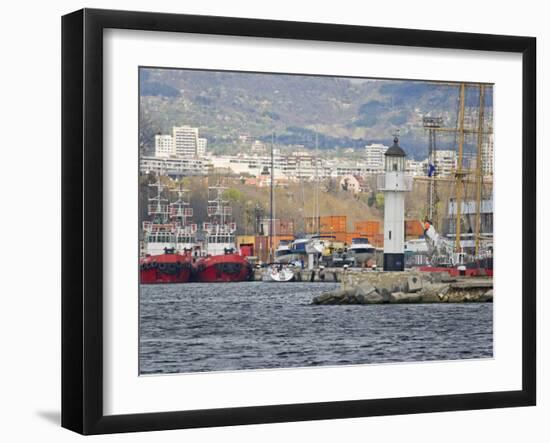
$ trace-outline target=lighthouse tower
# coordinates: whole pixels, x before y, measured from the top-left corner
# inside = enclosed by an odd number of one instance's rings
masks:
[[[406,154],[398,144],[399,140],[395,136],[393,145],[385,152],[385,171],[384,175],[380,177],[379,189],[384,192],[384,250],[383,267],[385,271],[403,271],[405,262],[404,257],[404,210],[405,192],[410,191],[411,185],[410,179],[405,176],[405,162]]]

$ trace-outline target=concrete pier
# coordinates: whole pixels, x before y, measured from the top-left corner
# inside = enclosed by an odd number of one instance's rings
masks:
[[[355,272],[348,270],[340,274],[341,289],[324,293],[314,298],[312,304],[358,304],[413,303],[452,303],[475,302],[493,302],[493,285],[492,278],[482,277],[477,278],[467,277],[458,277],[454,278],[445,273],[434,273],[413,271],[393,272],[385,272],[364,270],[363,272]]]

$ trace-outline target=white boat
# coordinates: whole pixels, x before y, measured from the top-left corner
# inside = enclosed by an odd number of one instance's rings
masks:
[[[351,245],[347,249],[348,254],[354,257],[357,265],[361,266],[369,260],[375,258],[376,248],[371,244],[370,244],[367,238],[353,238]]]
[[[290,263],[292,260],[292,242],[289,240],[281,240],[278,247],[275,251],[275,256],[274,261],[277,263]]]
[[[284,282],[288,282],[294,279],[294,272],[291,266],[285,266],[281,264],[273,264],[266,267],[264,272],[262,276],[262,280],[265,281]]]
[[[306,253],[311,254],[321,255],[331,244],[335,240],[335,236],[329,235],[313,235],[309,238],[310,242],[306,244]]]
[[[295,239],[294,241],[286,243],[281,242],[281,243],[275,252],[275,257],[274,259],[275,263],[281,263],[285,264],[296,263],[304,264],[307,263],[307,257],[306,246],[310,241],[310,239]]]

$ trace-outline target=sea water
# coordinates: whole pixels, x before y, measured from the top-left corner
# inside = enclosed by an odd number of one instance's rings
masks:
[[[492,303],[451,304],[319,305],[311,305],[312,298],[324,291],[336,289],[340,285],[332,283],[298,283],[242,282],[238,283],[197,283],[158,285],[141,285],[140,290],[140,339],[139,358],[141,374],[228,371],[247,369],[282,368],[346,365],[355,364],[484,358],[492,357],[493,349]]]

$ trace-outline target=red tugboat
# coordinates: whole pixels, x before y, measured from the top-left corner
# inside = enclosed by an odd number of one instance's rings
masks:
[[[149,186],[157,188],[156,196],[149,199],[148,212],[153,221],[143,221],[144,239],[144,255],[140,261],[140,283],[145,284],[186,283],[191,279],[192,265],[191,251],[196,243],[195,239],[196,225],[190,225],[186,223],[187,217],[192,215],[192,209],[185,207],[189,204],[182,199],[183,190],[179,190],[179,200],[169,205],[167,199],[163,198],[162,193],[165,187],[157,176],[157,182]]]
[[[246,281],[250,279],[252,271],[250,263],[242,256],[236,253],[233,252],[222,255],[204,257],[197,262],[195,267],[196,271],[196,279],[200,282],[233,282]]]
[[[178,283],[185,283],[189,281],[191,276],[191,257],[188,255],[177,254],[173,248],[169,249],[167,247],[163,255],[147,256],[140,261],[140,279],[142,284]]]
[[[235,252],[235,239],[236,223],[226,223],[226,218],[231,215],[231,207],[225,206],[228,202],[222,198],[226,188],[219,186],[209,187],[209,192],[215,192],[214,198],[208,201],[208,215],[212,221],[203,225],[205,236],[205,249],[207,256],[199,259],[195,264],[195,279],[200,282],[236,282],[249,280],[252,275],[252,267],[245,257]]]

